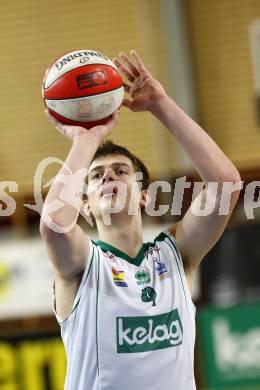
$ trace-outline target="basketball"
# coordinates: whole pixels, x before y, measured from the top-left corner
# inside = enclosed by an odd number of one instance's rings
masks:
[[[106,56],[99,52],[91,50],[77,50],[63,55],[50,65],[45,74],[43,82],[42,92],[45,105],[53,116],[58,120],[64,124],[79,126],[89,129],[95,125],[106,123],[108,117],[119,108],[123,99],[124,91],[123,82],[119,72],[115,64]]]

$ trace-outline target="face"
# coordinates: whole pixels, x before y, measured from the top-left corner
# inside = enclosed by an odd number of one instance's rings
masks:
[[[87,203],[89,211],[92,213],[95,219],[100,219],[106,213],[112,212],[114,214],[127,214],[133,210],[138,210],[142,204],[142,194],[138,189],[137,176],[131,160],[127,157],[123,155],[110,155],[98,158],[92,162],[89,168],[88,181],[88,199]]]

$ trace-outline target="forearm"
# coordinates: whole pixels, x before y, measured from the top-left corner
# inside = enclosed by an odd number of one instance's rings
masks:
[[[229,159],[222,151],[210,136],[195,122],[169,97],[165,96],[152,108],[152,112],[170,131],[173,134],[177,141],[184,149],[192,161],[195,168],[205,183],[210,182],[234,181],[239,180],[239,173],[233,164]]]
[[[82,168],[87,171],[99,145],[98,140],[93,137],[93,139],[88,137],[77,137],[73,142],[70,150],[65,162],[56,176],[55,180],[50,189],[45,200],[42,213],[43,223],[46,219],[46,215],[48,215],[54,223],[62,227],[70,226],[78,217],[81,206],[81,200],[84,187],[84,178],[82,175],[76,175]],[[61,202],[61,193],[67,185],[66,193],[69,192],[69,197],[68,201],[62,199],[63,204],[62,207],[55,211],[50,212],[50,207],[53,202]],[[66,177],[66,183],[61,179]],[[77,200],[75,204],[75,199]]]

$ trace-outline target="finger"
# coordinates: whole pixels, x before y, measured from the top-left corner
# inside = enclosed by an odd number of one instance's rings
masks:
[[[108,129],[112,129],[116,124],[118,120],[120,114],[120,110],[119,109],[117,110],[113,113],[110,116],[107,120],[105,124],[103,125],[98,125],[93,127],[92,129],[96,127],[107,127]]]
[[[71,126],[65,125],[60,122],[50,113],[48,109],[46,109],[45,112],[46,115],[51,122],[59,132],[63,135],[67,137],[69,137],[72,135]]]
[[[59,133],[68,138],[72,140],[75,135],[75,133],[76,129],[75,126],[71,125],[67,125],[62,123],[59,121],[50,113],[48,109],[45,109],[45,113],[48,118],[59,132]]]
[[[124,99],[122,103],[122,105],[130,109],[132,109],[132,101],[128,99]]]
[[[113,129],[116,125],[118,121],[119,117],[121,113],[119,109],[113,113],[112,116],[111,122],[111,126]]]
[[[54,124],[55,124],[56,120],[54,117],[47,108],[44,110],[44,111],[49,120]]]
[[[116,125],[118,121],[119,115],[120,114],[119,109],[113,113],[108,119],[105,124],[101,125],[98,125],[91,128],[88,130],[96,137],[100,137],[101,135],[101,138],[108,136],[109,134],[113,129]]]
[[[63,135],[69,138],[73,137],[72,136],[72,131],[71,126],[67,125],[64,125],[60,123],[58,123],[56,127],[59,132]]]
[[[121,58],[128,66],[133,75],[137,77],[141,74],[140,73],[136,66],[135,65],[128,57],[124,52],[120,52],[122,53],[119,53],[120,60]]]
[[[130,53],[133,57],[135,60],[137,67],[140,73],[141,72],[149,73],[149,72],[145,66],[144,65],[140,57],[135,50],[132,49],[130,52]]]
[[[131,87],[131,86],[126,83],[123,82],[123,84],[124,88],[127,93],[130,93]]]
[[[44,111],[46,115],[53,125],[57,128],[58,126],[62,126],[62,123],[57,120],[50,112],[48,109],[45,109]]]
[[[120,61],[116,58],[113,60],[115,64],[119,69],[120,70],[121,70],[130,82],[133,82],[135,79],[135,77],[127,67]]]
[[[121,113],[120,114],[120,109],[116,110],[111,116],[111,118],[109,122],[114,123],[116,123],[118,120],[119,116]]]

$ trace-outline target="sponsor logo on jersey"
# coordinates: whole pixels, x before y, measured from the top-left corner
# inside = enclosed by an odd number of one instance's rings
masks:
[[[113,262],[116,262],[116,258],[115,255],[108,251],[105,253],[105,255],[106,257]]]
[[[148,252],[152,257],[155,263],[155,269],[159,277],[160,282],[161,281],[169,277],[169,274],[165,263],[163,263],[159,260],[160,252],[160,248],[157,246],[154,247],[149,249]]]
[[[156,294],[155,290],[151,287],[145,287],[142,291],[142,293],[141,298],[143,302],[153,302],[152,306],[155,306],[156,304],[155,302],[157,294]]]
[[[161,263],[161,262],[154,258],[155,265],[155,269],[159,277],[160,281],[161,281],[169,277],[169,274],[165,263]]]
[[[146,284],[150,282],[150,278],[148,273],[144,270],[138,270],[135,275],[136,280],[138,285],[142,285]]]
[[[154,316],[134,317],[116,317],[117,353],[129,353],[144,352],[173,347],[182,344],[183,336],[183,328],[178,309],[175,309],[170,312]]]
[[[148,251],[149,254],[153,255],[153,256],[158,254],[160,252],[160,248],[157,246],[153,246],[155,247],[150,248]]]
[[[116,270],[113,266],[112,269],[112,277],[115,285],[121,287],[128,287],[128,285],[125,281],[125,276],[124,271],[120,270],[121,271]]]

